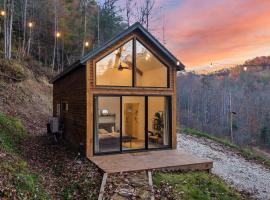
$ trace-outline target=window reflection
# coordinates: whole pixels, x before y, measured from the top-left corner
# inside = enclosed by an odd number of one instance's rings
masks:
[[[169,135],[169,107],[169,103],[168,98],[164,97],[149,97],[148,100],[148,142],[149,148],[160,148],[164,147],[169,146],[170,142]]]
[[[113,52],[106,56],[96,63],[96,84],[98,85],[119,86],[132,86],[132,40],[131,40]]]
[[[137,86],[162,87],[167,87],[167,67],[163,64],[145,47],[138,41],[136,41],[136,65],[137,69],[136,78],[136,82]]]
[[[98,97],[98,100],[96,106],[96,114],[95,135],[95,152],[98,153],[111,152],[120,151],[120,97]]]
[[[133,66],[133,41],[131,40],[125,44],[106,56],[96,63],[96,85],[115,86],[132,86]],[[135,67],[136,86],[142,87],[168,87],[168,70],[166,66],[144,46],[140,42],[136,40],[136,69]]]

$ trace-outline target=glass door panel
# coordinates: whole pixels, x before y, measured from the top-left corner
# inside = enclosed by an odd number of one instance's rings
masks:
[[[122,150],[124,151],[128,150],[141,149],[145,149],[145,97],[137,96],[123,96],[122,99]]]
[[[170,124],[169,120],[169,101],[167,97],[156,97],[150,96],[152,97],[148,97],[148,147],[149,149],[154,148],[159,148],[166,147],[170,145],[169,128],[169,122]]]
[[[96,97],[95,114],[96,118],[95,129],[95,153],[118,152],[120,151],[120,106],[121,108],[120,101],[120,97],[105,97],[99,96],[101,97]]]

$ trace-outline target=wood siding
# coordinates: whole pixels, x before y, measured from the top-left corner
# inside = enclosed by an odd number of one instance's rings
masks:
[[[60,79],[55,82],[53,88],[53,113],[56,117],[56,109],[57,103],[64,102],[68,103],[68,111],[63,111],[64,131],[64,139],[73,147],[77,149],[79,148],[79,144],[82,143],[85,145],[86,139],[86,71],[84,66],[78,68],[74,71]]]
[[[99,94],[116,94],[121,95],[119,94],[136,95],[164,95],[172,97],[172,148],[176,150],[176,71],[175,67],[170,67],[174,64],[168,62],[163,56],[159,55],[159,52],[139,34],[135,33],[131,35],[124,38],[113,46],[105,51],[102,52],[88,61],[86,66],[87,68],[86,73],[87,71],[87,142],[86,140],[87,146],[87,157],[89,158],[93,157],[93,137],[94,133],[93,122],[93,107],[94,109],[93,101],[94,95]],[[114,50],[134,37],[138,38],[145,46],[153,52],[155,56],[156,56],[164,63],[169,67],[169,88],[165,88],[131,87],[117,87],[95,86],[95,63],[103,57]]]
[[[120,95],[124,94],[131,95],[158,95],[171,96],[172,102],[172,146],[174,150],[176,147],[176,71],[175,64],[167,61],[164,56],[159,53],[151,44],[140,35],[140,33],[134,32],[134,33],[124,38],[111,47],[107,49],[91,59],[87,61],[86,67],[82,66],[69,73],[54,83],[53,90],[53,109],[54,117],[56,114],[56,109],[57,103],[64,102],[68,102],[68,111],[63,113],[64,123],[64,136],[66,141],[76,148],[78,148],[80,143],[84,144],[86,148],[86,156],[89,158],[93,157],[94,152],[93,151],[94,119],[93,120],[94,112],[94,95],[99,94],[115,94]],[[169,88],[152,88],[142,87],[138,88],[126,87],[111,87],[95,86],[95,64],[98,60],[134,37],[137,38],[149,49],[164,63],[169,67]]]

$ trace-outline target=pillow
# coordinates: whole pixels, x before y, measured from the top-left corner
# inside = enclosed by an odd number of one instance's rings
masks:
[[[98,130],[99,134],[107,134],[108,132],[104,129],[100,129]]]

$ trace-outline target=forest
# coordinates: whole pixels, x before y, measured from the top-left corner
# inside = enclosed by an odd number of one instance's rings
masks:
[[[174,7],[184,7],[185,15],[190,12],[192,17],[179,22],[183,31],[190,23],[194,28],[196,34],[176,35],[176,39],[180,45],[187,46],[193,51],[193,46],[201,36],[208,35],[197,31],[201,24],[205,29],[204,18],[195,25],[192,19],[197,17],[197,8],[204,4],[205,11],[216,14],[216,9],[210,9],[213,1],[207,6],[206,2],[191,1],[169,0],[161,1],[157,0],[0,0],[0,199],[98,199],[99,195],[104,193],[106,199],[181,199],[269,199],[270,177],[269,169],[270,165],[270,56],[260,56],[231,68],[205,74],[189,71],[188,68],[177,75],[177,149],[214,162],[212,170],[207,172],[185,172],[185,170],[154,170],[150,179],[149,171],[124,173],[120,173],[110,177],[104,191],[102,171],[82,154],[81,148],[72,149],[63,142],[57,142],[52,134],[48,134],[48,120],[53,114],[53,87],[51,79],[89,52],[99,47],[135,22],[139,22],[152,34],[167,47],[165,35],[169,33],[169,22],[165,20],[166,15],[174,14],[173,19],[177,19],[179,12],[173,13]],[[205,28],[212,32],[229,33],[225,28],[214,25]],[[253,14],[251,19],[261,21],[262,17],[256,17],[253,8],[248,11]],[[223,7],[235,8],[235,3],[225,2]],[[184,6],[186,2],[194,2],[191,10]],[[218,40],[204,41],[219,47]],[[254,23],[248,23],[244,30],[249,32]],[[237,11],[237,16],[246,15],[246,11]],[[231,13],[219,12],[223,15],[231,18]],[[65,112],[73,106],[65,104]],[[168,8],[161,8],[164,2],[168,3]],[[266,36],[260,33],[256,37],[261,38]],[[244,8],[242,2],[238,7]],[[174,26],[173,31],[180,27]],[[118,70],[123,68],[120,63]],[[201,61],[201,56],[195,56]],[[262,3],[261,7],[267,7]],[[175,40],[171,37],[170,42]]]
[[[213,73],[205,75],[201,75],[190,72],[184,72],[179,75],[177,81],[178,96],[177,97],[178,108],[177,112],[178,116],[178,121],[181,126],[192,128],[220,137],[228,139],[237,144],[244,146],[259,146],[270,149],[270,109],[269,105],[270,99],[270,56],[266,57],[258,57],[254,59],[246,61],[243,65],[240,65],[232,69],[226,69]]]
[[[0,56],[8,60],[32,58],[58,73],[88,52],[102,44],[133,23],[139,21],[148,29],[153,19],[153,15],[157,18],[156,12],[159,8],[153,0],[144,0],[140,1],[128,0],[123,1],[115,0],[106,0],[101,2],[92,0],[0,0],[0,43],[1,47]],[[180,125],[193,128],[227,138],[240,145],[247,144],[252,145],[259,144],[270,149],[270,110],[268,105],[270,98],[269,94],[270,90],[269,81],[270,71],[269,67],[270,63],[270,57],[260,57],[246,62],[230,70],[222,70],[218,72],[205,75],[187,72],[180,73],[178,77],[178,121]]]
[[[64,69],[64,67],[71,64],[85,54],[108,40],[136,21],[140,22],[148,28],[152,14],[155,8],[155,4],[153,0],[136,1],[132,0],[127,0],[120,5],[119,0],[106,0],[101,2],[93,0],[0,0],[0,33],[1,55],[7,59],[18,58],[32,57],[47,66],[58,72]]]

